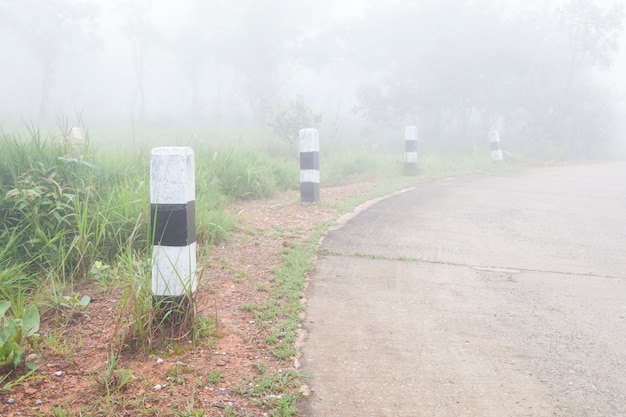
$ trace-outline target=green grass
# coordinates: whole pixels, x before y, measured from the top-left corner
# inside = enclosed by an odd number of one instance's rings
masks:
[[[234,390],[242,395],[253,398],[259,403],[271,410],[269,415],[277,417],[290,417],[297,414],[297,410],[296,403],[302,396],[298,389],[304,376],[296,370],[281,371],[274,373],[270,373],[262,369],[259,374],[250,380],[248,385]]]
[[[210,384],[217,384],[221,381],[222,377],[222,372],[220,371],[212,370],[207,373],[206,380],[206,382]]]
[[[320,173],[321,177],[320,182],[323,186],[331,186],[363,181],[374,181],[382,179],[402,176],[403,160],[404,156],[401,154],[397,155],[390,153],[359,151],[353,152],[345,151],[340,153],[328,155],[320,154]]]
[[[25,288],[51,277],[63,283],[85,278],[94,261],[114,264],[122,252],[131,250],[144,257],[149,249],[149,151],[141,150],[93,147],[88,140],[78,145],[80,154],[76,161],[68,161],[68,155],[75,157],[76,149],[70,149],[63,137],[43,139],[38,131],[30,130],[30,137],[22,138],[3,132],[0,136],[0,147],[4,150],[0,157],[0,249],[2,256],[2,271],[12,271],[9,278],[2,274],[0,279],[11,285],[2,285],[3,289],[18,287]],[[293,162],[279,161],[248,151],[240,151],[233,147],[222,149],[200,146],[196,153],[197,207],[197,233],[199,243],[208,246],[226,239],[236,223],[235,217],[226,213],[226,208],[232,200],[271,197],[281,190],[298,187],[297,169]]]

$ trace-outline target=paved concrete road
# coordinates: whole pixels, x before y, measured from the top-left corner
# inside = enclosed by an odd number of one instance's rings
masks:
[[[421,186],[384,200],[359,214],[342,228],[327,234],[307,291],[306,337],[301,362],[313,392],[306,402],[305,415],[312,417],[367,416],[500,416],[626,416],[626,163],[610,163],[581,166],[534,169],[520,172],[452,179]]]

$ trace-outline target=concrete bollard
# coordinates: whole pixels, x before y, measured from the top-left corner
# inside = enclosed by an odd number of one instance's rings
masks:
[[[84,144],[85,140],[85,136],[82,128],[77,126],[71,127],[69,139],[75,143],[78,144]]]
[[[488,137],[489,135],[491,153],[492,161],[494,162],[503,160],[503,154],[500,148],[500,139],[498,130],[494,130],[489,132]]]
[[[300,166],[300,178],[301,202],[312,202],[314,203],[319,201],[320,181],[319,158],[319,133],[317,129],[301,129],[299,136]]]
[[[417,150],[418,130],[417,126],[407,126],[405,129],[405,173],[413,174],[417,172],[418,153]]]
[[[175,308],[182,304],[187,303],[197,288],[196,267],[195,191],[195,165],[193,149],[186,147],[159,147],[151,150],[150,175],[151,222],[153,247],[152,256],[152,292],[155,303],[166,303]]]
[[[71,128],[69,135],[62,140],[63,148],[64,146],[65,155],[58,157],[59,160],[66,162],[76,162],[90,167],[95,168],[93,164],[83,159],[82,151],[85,144],[85,134],[82,128],[77,126]]]

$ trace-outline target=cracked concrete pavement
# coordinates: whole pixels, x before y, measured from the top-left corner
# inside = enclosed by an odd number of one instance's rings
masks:
[[[609,163],[531,169],[522,171],[448,179],[417,187],[380,201],[325,237],[307,291],[305,331],[301,362],[313,392],[305,402],[306,417],[347,416],[568,416],[626,416],[626,181],[626,162]]]

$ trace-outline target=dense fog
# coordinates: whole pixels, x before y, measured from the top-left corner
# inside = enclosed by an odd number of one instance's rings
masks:
[[[583,154],[620,136],[624,111],[626,59],[622,48],[624,8],[609,1],[571,0],[567,2],[472,0],[421,1],[319,0],[314,1],[260,0],[239,1],[163,0],[0,0],[0,124],[8,126],[26,122],[38,125],[54,124],[60,119],[81,119],[87,125],[131,123],[138,126],[186,126],[201,129],[267,129],[281,109],[306,109],[311,122],[336,135],[346,132],[368,139],[387,129],[401,131],[407,123],[420,126],[420,137],[452,146],[467,145],[493,128],[505,132],[511,143],[549,142]]]

